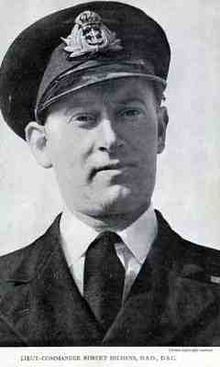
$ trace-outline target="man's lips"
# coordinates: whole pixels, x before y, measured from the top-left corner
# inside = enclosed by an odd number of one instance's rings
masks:
[[[129,163],[115,162],[111,162],[106,164],[105,164],[95,167],[91,170],[90,178],[92,179],[96,174],[100,172],[105,171],[115,170],[122,171],[130,167],[134,167],[136,165],[133,163]]]

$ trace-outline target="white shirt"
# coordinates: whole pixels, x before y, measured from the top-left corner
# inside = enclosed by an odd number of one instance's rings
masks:
[[[123,299],[125,299],[148,254],[151,246],[157,234],[157,221],[155,213],[151,205],[137,220],[124,230],[115,232],[119,235],[123,242],[115,244],[116,253],[125,269],[125,275]],[[85,254],[89,246],[98,235],[98,232],[93,228],[87,225],[74,216],[70,211],[65,210],[62,215],[60,223],[61,240],[64,254],[74,280],[81,294],[83,295],[84,270]]]

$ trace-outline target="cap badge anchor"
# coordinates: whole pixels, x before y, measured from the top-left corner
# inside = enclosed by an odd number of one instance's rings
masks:
[[[97,13],[90,11],[85,11],[80,13],[75,20],[75,24],[70,34],[67,38],[61,38],[66,44],[65,51],[70,53],[69,57],[72,58],[84,55],[84,54],[110,50],[113,51],[117,51],[122,49],[121,40],[117,38],[115,32],[110,31],[108,27],[104,24],[101,18]]]

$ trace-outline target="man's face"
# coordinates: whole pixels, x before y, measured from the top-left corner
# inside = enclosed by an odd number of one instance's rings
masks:
[[[68,96],[53,105],[50,109],[46,119],[45,127],[47,151],[55,172],[62,196],[68,208],[73,212],[85,214],[96,218],[109,217],[116,214],[121,215],[147,208],[150,202],[155,182],[156,166],[156,156],[162,149],[158,148],[160,137],[158,133],[159,107],[156,102],[153,89],[150,83],[143,79],[130,77],[132,78],[117,79],[87,87]]]

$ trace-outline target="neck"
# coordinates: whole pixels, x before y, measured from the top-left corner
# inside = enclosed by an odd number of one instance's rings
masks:
[[[94,229],[98,232],[102,231],[107,230],[121,231],[130,225],[134,222],[149,208],[150,204],[151,203],[146,203],[146,204],[139,208],[135,211],[126,213],[107,214],[100,216],[94,216],[79,212],[75,211],[73,213],[78,219]]]

